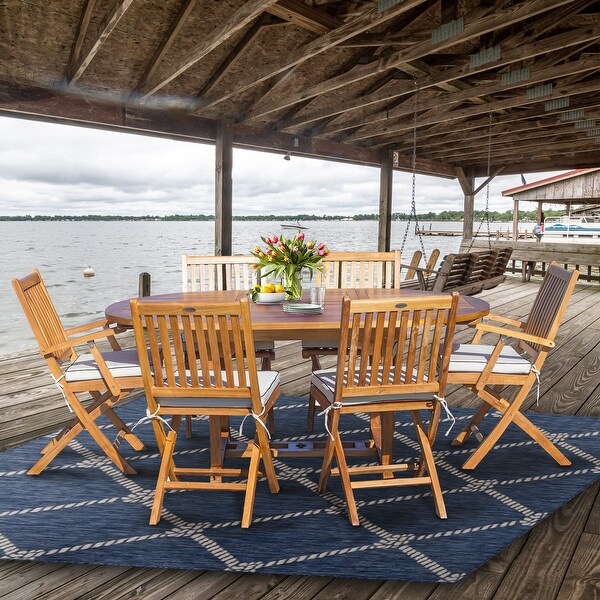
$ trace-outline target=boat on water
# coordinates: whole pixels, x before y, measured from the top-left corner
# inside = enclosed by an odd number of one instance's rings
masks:
[[[305,230],[309,228],[306,226],[302,226],[299,221],[295,224],[280,224],[280,227],[284,229],[303,230]]]
[[[545,218],[541,238],[541,242],[563,242],[600,244],[600,215],[594,214],[572,214],[558,217],[549,217]]]

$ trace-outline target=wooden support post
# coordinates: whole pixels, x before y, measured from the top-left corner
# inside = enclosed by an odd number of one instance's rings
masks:
[[[457,177],[464,195],[464,201],[463,205],[464,209],[463,226],[463,240],[470,242],[473,238],[474,201],[475,195],[474,186],[475,188],[475,178],[473,174],[465,172],[462,168],[457,168],[456,171]]]
[[[232,255],[232,190],[233,138],[231,124],[221,120],[218,124],[215,148],[216,152],[215,169],[215,256]]]
[[[514,201],[513,216],[513,239],[516,240],[518,239],[518,216],[519,206],[519,202],[515,197]]]
[[[150,274],[146,272],[142,272],[139,276],[138,295],[140,297],[146,297],[151,295],[151,278]]]
[[[382,151],[380,182],[379,222],[378,243],[378,251],[390,251],[391,245],[391,227],[392,205],[393,179],[393,152],[390,148]]]

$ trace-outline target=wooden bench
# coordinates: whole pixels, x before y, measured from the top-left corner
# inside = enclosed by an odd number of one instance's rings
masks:
[[[529,281],[532,275],[544,275],[550,263],[554,261],[567,268],[580,270],[580,280],[595,281],[600,281],[600,245],[576,243],[559,243],[512,241],[511,245],[513,249],[509,264],[506,268],[507,272],[520,273],[523,281]],[[475,240],[470,251],[477,251],[489,249],[488,242],[483,240]],[[500,249],[505,246],[506,242],[491,241],[491,249]],[[469,249],[470,242],[462,242],[460,248],[461,253]]]
[[[486,289],[494,288],[505,280],[505,269],[511,254],[511,248],[493,249],[488,248],[479,252],[469,252],[446,255],[440,267],[436,272],[429,269],[416,269],[418,276],[418,288],[437,292],[456,291],[465,295],[474,295]],[[401,282],[401,287],[417,287],[412,282],[405,284]]]

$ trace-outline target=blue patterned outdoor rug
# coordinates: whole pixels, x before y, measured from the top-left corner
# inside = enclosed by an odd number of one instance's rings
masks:
[[[531,420],[544,430],[573,462],[570,468],[561,468],[513,424],[477,470],[466,473],[459,468],[476,442],[461,448],[451,448],[443,423],[434,449],[448,513],[448,520],[437,519],[428,486],[356,491],[361,528],[349,525],[338,478],[332,478],[327,494],[316,494],[320,459],[277,459],[276,465],[281,487],[279,495],[270,495],[266,481],[259,482],[252,526],[248,531],[239,527],[244,494],[232,492],[167,492],[162,519],[156,527],[147,525],[159,460],[150,424],[144,423],[135,430],[149,447],[147,452],[136,453],[123,443],[120,448],[139,472],[134,476],[123,476],[96,448],[89,438],[81,436],[39,478],[25,475],[48,439],[39,439],[0,455],[0,554],[1,558],[62,562],[364,578],[455,582],[464,577],[600,477],[600,424],[599,419],[531,414]],[[306,401],[283,396],[276,409],[276,439],[304,437]],[[195,420],[192,440],[179,436],[179,465],[196,464],[207,459],[207,423]],[[406,421],[396,427],[395,457],[415,457],[414,429]],[[364,437],[368,429],[367,418],[347,416],[342,422],[345,439]],[[118,412],[129,424],[133,423],[144,413],[144,400],[125,405]],[[457,432],[469,416],[466,410],[456,410]],[[323,422],[319,420],[315,438],[324,438]],[[497,415],[487,417],[481,430],[486,431]],[[252,436],[252,427],[247,421],[243,434]],[[233,438],[241,439],[236,429]]]

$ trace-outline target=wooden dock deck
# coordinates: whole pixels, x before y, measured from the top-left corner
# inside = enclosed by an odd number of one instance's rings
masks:
[[[463,237],[463,231],[459,230],[449,229],[445,230],[441,229],[433,229],[430,224],[430,228],[419,228],[415,227],[415,235],[430,236],[455,237]],[[487,230],[478,231],[474,232],[473,237],[480,238],[489,238],[497,240],[514,240],[512,230],[495,229],[497,230],[490,230],[489,236]],[[518,239],[536,240],[532,230],[525,229],[517,232]]]
[[[136,598],[147,600],[207,599],[220,600],[224,598],[318,600],[327,598],[363,600],[510,600],[518,598],[568,600],[600,598],[600,484],[596,484],[578,496],[469,576],[454,585],[390,581],[242,574],[236,573],[80,565],[18,561],[0,561],[0,600],[83,599],[90,600]],[[600,416],[600,287],[596,284],[578,284],[557,337],[557,347],[548,358],[542,375],[540,403],[535,407],[535,393],[530,394],[528,408],[542,412]],[[53,430],[67,417],[66,408],[39,356],[32,351],[0,357],[0,374],[3,384],[0,390],[0,447],[4,449]],[[495,312],[520,318],[527,314],[538,288],[539,278],[529,284],[510,277],[505,284],[482,294]],[[293,395],[307,394],[310,362],[301,358],[298,342],[279,345],[274,367],[281,372],[285,393]],[[456,387],[447,397],[451,406],[471,406],[475,404],[470,392]],[[464,329],[458,336],[463,340],[469,339],[469,332]],[[333,357],[326,357],[323,364],[333,364]]]

